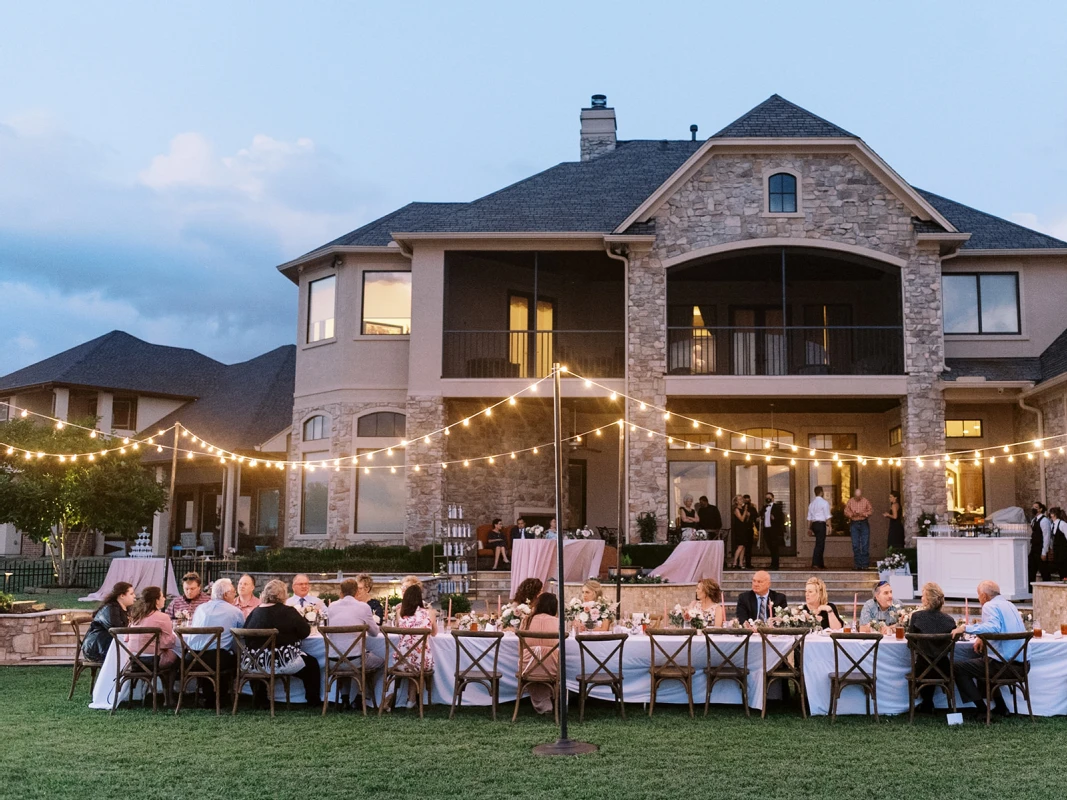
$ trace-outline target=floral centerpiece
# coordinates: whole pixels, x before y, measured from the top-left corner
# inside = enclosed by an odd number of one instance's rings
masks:
[[[581,623],[587,629],[594,629],[602,620],[614,621],[617,613],[617,603],[609,603],[604,599],[584,601],[577,597],[573,597],[565,606],[565,616],[568,621]]]
[[[303,609],[301,613],[305,620],[313,627],[326,624],[326,614],[325,609],[321,609],[315,604],[309,604]]]
[[[533,535],[533,537],[538,539],[543,538],[544,534],[544,527],[540,525],[535,525],[528,528],[529,532]]]
[[[520,626],[522,622],[532,611],[531,606],[525,603],[509,603],[501,608],[500,617],[501,630],[517,630]]]
[[[631,634],[638,634],[643,633],[645,627],[651,624],[651,618],[647,613],[635,612],[630,615],[623,623]]]
[[[938,523],[937,515],[933,512],[924,511],[917,517],[917,523],[919,530],[918,535],[924,537],[929,535],[930,528]]]
[[[903,606],[894,602],[887,608],[887,621],[871,620],[870,625],[872,631],[877,632],[883,631],[887,627],[893,627],[899,625],[906,626],[910,620],[911,612],[905,610]]]
[[[461,630],[484,630],[487,625],[491,622],[492,618],[489,614],[480,614],[473,612],[461,615],[456,619],[457,627]]]
[[[893,551],[890,547],[885,558],[877,562],[877,568],[879,572],[891,572],[899,569],[901,570],[909,567],[909,563],[906,554],[900,551]]]
[[[786,606],[774,607],[774,617],[768,621],[771,626],[778,627],[805,628],[815,629],[822,625],[819,616],[810,612],[803,606]]]
[[[702,629],[707,626],[708,622],[707,616],[703,610],[697,607],[691,606],[683,608],[681,605],[676,604],[673,610],[668,613],[668,622],[673,627],[690,627],[694,629]]]
[[[708,534],[706,530],[701,529],[683,528],[681,537],[682,541],[704,541],[708,539]]]

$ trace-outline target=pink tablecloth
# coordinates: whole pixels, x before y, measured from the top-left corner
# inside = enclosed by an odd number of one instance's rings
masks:
[[[556,577],[557,540],[532,540],[524,539],[514,541],[511,562],[511,586],[512,596],[523,579],[534,577],[540,579],[547,586],[549,579]],[[571,583],[580,583],[599,574],[605,544],[603,540],[564,540],[564,581]]]
[[[116,558],[111,561],[107,575],[100,588],[94,593],[79,599],[84,602],[98,602],[103,600],[116,582],[123,581],[131,583],[138,594],[148,586],[161,586],[164,576],[165,558]],[[178,592],[172,566],[169,571],[166,595],[176,596]]]
[[[652,571],[651,575],[665,578],[669,583],[680,584],[695,583],[704,578],[711,578],[721,585],[724,556],[724,546],[722,541],[682,541],[664,563]]]

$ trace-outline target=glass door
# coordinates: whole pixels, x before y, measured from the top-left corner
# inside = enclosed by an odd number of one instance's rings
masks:
[[[731,325],[733,329],[731,339],[732,372],[736,375],[788,375],[788,357],[784,316],[781,307],[736,307],[731,309]]]
[[[780,551],[780,555],[795,555],[797,547],[794,533],[793,516],[794,484],[792,467],[785,464],[742,462],[734,461],[733,466],[733,479],[732,496],[749,494],[758,514],[762,514],[766,492],[773,492],[775,501],[781,503],[785,518],[784,544]],[[769,553],[762,536],[755,550],[756,554],[765,555]]]
[[[535,314],[533,308],[533,296],[513,292],[509,297],[509,361],[517,366],[520,378],[543,377],[549,374],[554,356],[553,332],[554,328],[554,301],[547,299],[538,299]]]

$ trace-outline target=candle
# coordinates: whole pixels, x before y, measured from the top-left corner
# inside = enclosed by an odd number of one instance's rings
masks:
[[[452,618],[452,598],[450,595],[448,606],[448,621],[449,626]]]
[[[858,593],[854,593],[853,618],[853,626],[858,628],[857,605],[858,607]]]
[[[721,606],[723,615],[723,619],[721,623],[722,626],[725,626],[726,622],[726,613],[724,597],[721,602]]]
[[[661,622],[661,626],[665,628],[668,624],[668,620],[667,605],[665,602],[663,613],[663,618]]]
[[[965,598],[965,616],[964,623],[965,625],[969,624],[969,598]]]
[[[388,624],[389,601],[389,597],[390,596],[386,595],[385,600],[383,618],[383,624]]]
[[[502,595],[498,594],[497,611],[497,615],[499,618],[501,611],[501,596]]]

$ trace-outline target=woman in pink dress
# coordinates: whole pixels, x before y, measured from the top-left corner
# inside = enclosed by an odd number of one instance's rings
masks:
[[[531,614],[523,622],[522,629],[526,631],[559,633],[558,600],[554,594],[546,593],[538,597]],[[544,684],[533,684],[528,689],[534,709],[540,714],[550,713],[553,709],[554,700],[552,688]],[[546,657],[535,673],[539,676],[558,674],[558,663],[559,653],[557,649]],[[553,647],[550,643],[542,646],[532,646],[531,648],[540,658]],[[522,667],[524,671],[535,663],[534,657],[528,653],[524,653]]]
[[[130,610],[131,627],[158,628],[162,631],[159,641],[159,668],[161,672],[171,670],[177,665],[178,657],[174,649],[177,642],[170,617],[162,611],[165,604],[165,597],[160,587],[152,586],[145,588]],[[131,634],[126,637],[130,647],[135,654],[150,641],[152,634]],[[150,646],[141,657],[148,662],[152,661],[152,651]]]

